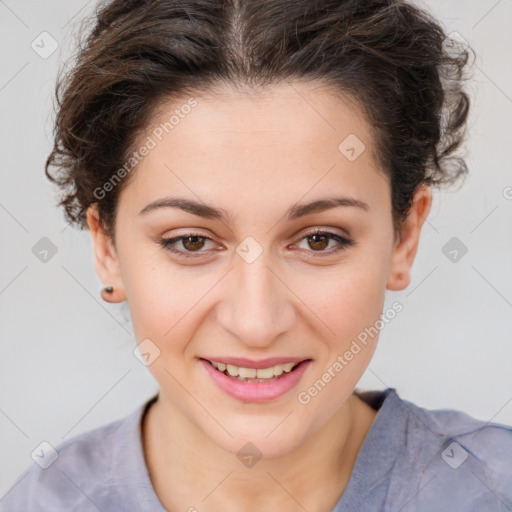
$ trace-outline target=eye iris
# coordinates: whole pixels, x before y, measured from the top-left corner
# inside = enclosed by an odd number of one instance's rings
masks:
[[[313,243],[310,242],[310,246],[314,249],[318,249],[321,250],[326,248],[330,239],[327,236],[319,234],[315,234],[308,237],[310,241],[313,240]],[[322,241],[318,242],[318,239],[322,239]]]
[[[191,250],[191,251],[195,250],[200,249],[204,246],[204,237],[196,236],[188,236],[183,239],[183,245],[187,250]],[[192,246],[188,246],[189,242],[193,245]]]

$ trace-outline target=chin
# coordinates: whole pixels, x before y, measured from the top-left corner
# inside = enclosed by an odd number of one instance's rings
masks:
[[[289,417],[285,420],[286,414],[278,419],[274,417],[264,420],[253,419],[250,425],[241,426],[238,428],[231,423],[227,429],[233,438],[223,432],[219,434],[219,430],[215,428],[215,432],[205,432],[220,448],[237,456],[243,462],[244,457],[249,456],[268,459],[284,455],[294,450],[303,440],[307,433],[295,431]],[[248,421],[246,416],[244,422]]]

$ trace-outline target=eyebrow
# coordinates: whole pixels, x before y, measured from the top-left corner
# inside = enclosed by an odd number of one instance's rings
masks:
[[[141,210],[138,215],[143,215],[155,210],[163,208],[178,208],[186,212],[200,217],[228,222],[232,216],[223,209],[213,207],[204,203],[184,198],[166,197],[154,201],[150,203]],[[338,207],[356,207],[368,211],[370,210],[369,205],[363,201],[353,198],[342,196],[337,196],[316,200],[310,203],[296,204],[290,207],[285,214],[289,220],[295,220],[301,217],[312,214],[321,212]]]

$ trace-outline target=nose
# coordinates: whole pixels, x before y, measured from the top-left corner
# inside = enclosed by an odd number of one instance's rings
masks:
[[[223,299],[217,305],[216,317],[219,325],[242,343],[251,348],[265,348],[269,347],[281,336],[291,329],[295,321],[296,312],[293,303],[293,293],[286,285],[285,281],[278,270],[274,270],[270,267],[268,258],[263,254],[255,261],[248,263],[241,258],[235,258],[234,268],[226,278],[229,279]]]

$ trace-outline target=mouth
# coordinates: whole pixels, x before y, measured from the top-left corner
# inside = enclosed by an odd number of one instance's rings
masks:
[[[278,364],[270,365],[267,361],[257,362],[248,361],[244,363],[247,366],[240,366],[226,362],[205,359],[201,357],[201,360],[209,364],[217,372],[226,376],[235,381],[251,383],[264,383],[279,380],[296,371],[302,365],[312,360],[310,359],[303,359],[295,361],[291,360]]]

